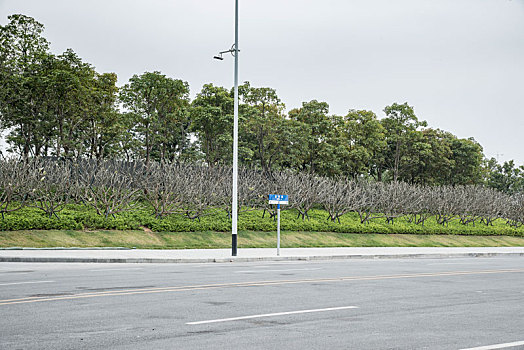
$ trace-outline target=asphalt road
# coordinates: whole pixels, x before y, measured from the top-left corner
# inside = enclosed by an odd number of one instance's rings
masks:
[[[342,260],[308,262],[279,262],[204,264],[104,264],[0,263],[0,349],[440,349],[524,349],[524,257],[493,257],[488,258],[438,259]]]

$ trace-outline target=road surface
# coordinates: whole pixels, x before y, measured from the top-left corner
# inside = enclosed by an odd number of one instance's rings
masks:
[[[524,257],[492,257],[482,258],[352,260],[197,264],[101,264],[61,263],[0,263],[0,349],[319,349],[524,349]]]

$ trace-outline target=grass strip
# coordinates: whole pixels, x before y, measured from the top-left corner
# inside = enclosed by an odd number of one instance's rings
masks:
[[[13,247],[33,247],[37,248],[52,247],[124,247],[142,249],[197,249],[230,248],[231,240],[231,233],[210,231],[194,232],[152,232],[140,230],[108,230],[86,231],[60,230],[27,230],[0,232],[0,247],[4,248]],[[434,235],[351,233],[315,232],[283,231],[281,237],[281,244],[283,248],[315,247],[487,247],[524,246],[524,237],[497,235],[474,236],[470,235]],[[276,247],[276,232],[246,231],[239,231],[239,248],[269,248]]]

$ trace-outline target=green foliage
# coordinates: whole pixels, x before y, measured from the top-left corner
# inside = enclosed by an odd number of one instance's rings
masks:
[[[332,137],[331,132],[333,124],[328,114],[329,110],[329,105],[325,102],[320,102],[316,100],[303,103],[301,108],[289,111],[290,118],[296,122],[300,137],[297,144],[300,144],[300,151],[295,154],[296,159],[294,161],[299,170],[322,174],[323,175],[328,175],[336,173],[337,164],[332,161],[334,154],[333,149],[336,145],[328,141]]]
[[[8,16],[10,22],[4,26],[0,26],[0,109],[2,128],[11,128],[8,141],[16,147],[16,151],[25,157],[28,156],[34,143],[45,138],[44,126],[41,121],[46,114],[46,106],[44,77],[46,76],[49,43],[42,35],[44,26],[32,18],[19,14]]]
[[[386,118],[380,120],[386,131],[387,150],[384,159],[384,170],[390,170],[393,175],[392,181],[397,181],[405,178],[409,170],[412,165],[413,157],[420,149],[420,134],[417,132],[419,128],[427,125],[426,121],[419,121],[414,111],[414,108],[407,103],[401,104],[394,103],[390,106],[386,106],[384,110]]]
[[[288,142],[286,131],[288,124],[283,115],[284,104],[280,100],[277,95],[275,90],[270,88],[259,88],[251,87],[248,81],[238,88],[244,104],[241,113],[243,117],[243,121],[241,129],[240,136],[244,148],[249,150],[250,158],[244,157],[244,163],[256,166],[267,172],[276,166],[280,166],[284,156],[282,149]]]
[[[232,135],[233,125],[233,114],[234,100],[232,94],[226,89],[222,87],[217,87],[212,84],[206,84],[198,94],[192,104],[191,115],[191,130],[197,134],[201,152],[205,155],[205,160],[208,165],[221,164],[231,164],[232,152],[233,139]]]
[[[116,75],[111,73],[107,74],[98,74],[91,65],[84,62],[73,50],[69,49],[59,56],[49,52],[49,44],[42,35],[44,26],[32,18],[22,15],[8,16],[10,23],[0,28],[0,107],[2,128],[10,130],[7,139],[11,152],[20,154],[25,160],[31,155],[76,157],[85,156],[100,158],[115,155],[120,135],[123,131],[118,119],[119,114],[116,108]]]
[[[0,221],[0,231],[29,230],[134,230],[146,227],[156,232],[192,232],[209,231],[228,232],[231,228],[231,222],[224,210],[209,210],[199,219],[192,220],[182,215],[170,215],[160,219],[153,217],[151,208],[144,208],[130,212],[116,214],[114,218],[97,215],[94,209],[81,205],[68,205],[59,213],[59,218],[55,217],[50,218],[42,211],[35,208],[26,207],[18,211],[6,214],[4,219]],[[432,234],[477,235],[497,235],[524,236],[524,227],[518,228],[509,227],[502,219],[495,220],[493,227],[479,224],[462,225],[457,221],[450,222],[448,226],[439,225],[434,218],[428,219],[424,226],[414,224],[401,217],[396,219],[393,224],[389,224],[383,219],[376,219],[366,224],[361,224],[357,213],[349,213],[340,217],[340,223],[329,220],[327,211],[312,208],[309,212],[309,220],[302,220],[296,210],[281,210],[281,229],[288,231],[318,232],[355,233],[372,233],[391,234],[398,233],[423,235]],[[239,213],[238,230],[270,232],[276,231],[276,222],[267,215],[263,218],[261,209]]]
[[[188,127],[189,85],[185,82],[167,77],[156,71],[154,72],[146,72],[139,76],[135,74],[126,85],[120,90],[120,100],[131,113],[133,124],[131,131],[135,133],[137,139],[140,140],[138,152],[141,153],[147,165],[152,158],[161,161],[178,159],[189,142]]]
[[[373,111],[357,110],[350,110],[344,118],[340,127],[341,139],[339,144],[345,148],[340,160],[342,164],[341,169],[341,175],[348,175],[355,178],[362,174],[370,174],[377,170],[375,164],[380,163],[380,156],[386,149],[385,133],[386,131]]]
[[[524,192],[524,166],[517,167],[513,160],[505,162],[502,164],[498,164],[494,158],[492,158],[486,162],[485,167],[486,177],[485,181],[487,185],[498,190],[499,191],[510,194]]]
[[[482,182],[482,164],[484,156],[482,147],[474,138],[462,139],[454,137],[451,143],[452,156],[453,162],[449,180],[445,183],[458,185],[477,184]]]

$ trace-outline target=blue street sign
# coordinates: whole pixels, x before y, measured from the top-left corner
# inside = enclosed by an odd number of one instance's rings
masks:
[[[288,195],[272,194],[268,194],[269,204],[288,204]]]
[[[280,254],[280,205],[283,204],[288,204],[288,195],[272,194],[268,194],[269,204],[277,204],[277,256],[281,255]]]

